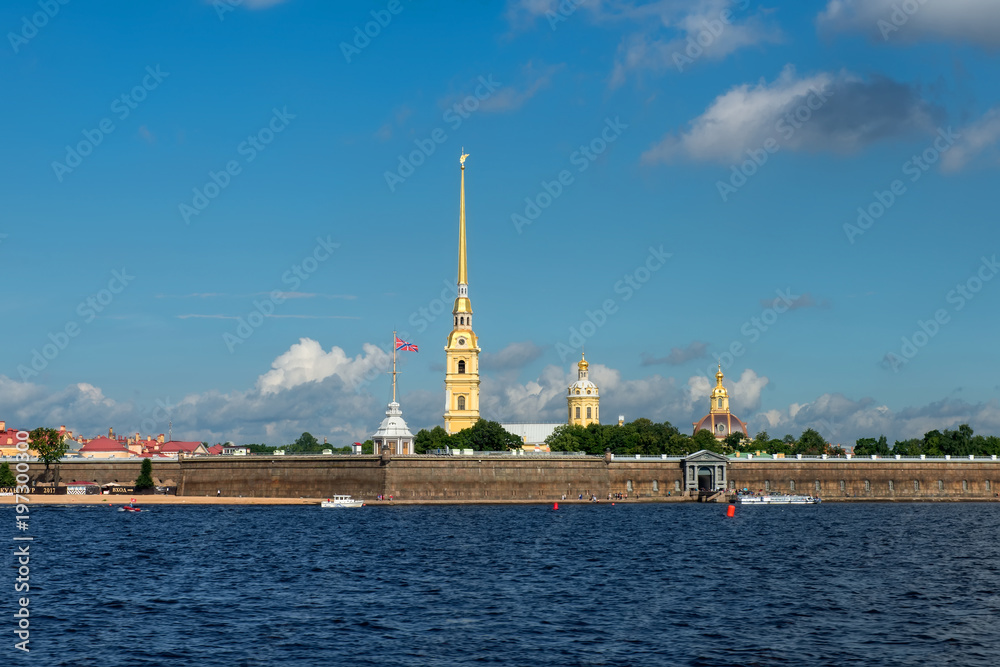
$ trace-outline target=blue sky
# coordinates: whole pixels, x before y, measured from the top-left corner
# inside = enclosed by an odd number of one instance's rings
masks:
[[[1000,280],[993,281],[998,244],[992,200],[1000,139],[1000,8],[990,0],[928,4],[896,17],[888,0],[763,4],[720,0],[335,3],[305,1],[51,4],[17,0],[0,9],[5,108],[0,249],[7,260],[0,417],[23,427],[63,424],[88,436],[107,429],[161,433],[172,420],[176,437],[282,443],[307,430],[342,445],[375,430],[389,392],[384,351],[395,327],[421,347],[403,360],[402,409],[413,429],[442,423],[444,342],[456,271],[459,153],[467,150],[470,293],[484,357],[483,416],[510,421],[560,421],[582,328],[606,420],[644,416],[687,429],[707,408],[708,370],[720,354],[738,415],[777,436],[815,426],[834,443],[880,433],[903,438],[968,421],[978,430],[1000,433],[1000,386],[994,372]],[[562,172],[567,183],[550,204],[546,191]],[[622,286],[626,276],[649,279],[631,293]],[[858,226],[859,206],[878,214]],[[610,300],[613,313],[588,318]],[[526,200],[546,204],[535,217]]]

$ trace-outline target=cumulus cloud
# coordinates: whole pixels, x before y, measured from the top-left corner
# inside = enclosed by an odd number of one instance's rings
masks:
[[[1000,47],[1000,4],[993,0],[948,0],[944,2],[933,0],[912,0],[905,2],[898,0],[830,0],[816,20],[821,33],[854,32],[865,34],[876,42],[911,43],[925,41],[950,41],[962,44],[973,43],[992,49]]]
[[[388,353],[373,344],[367,343],[363,346],[363,353],[351,358],[339,347],[335,346],[327,353],[317,341],[307,338],[302,338],[288,350],[273,361],[271,370],[258,378],[257,388],[261,395],[265,396],[296,387],[303,384],[319,382],[334,375],[347,385],[356,386],[374,371],[384,368],[388,365]]]
[[[807,428],[813,428],[833,442],[852,446],[858,438],[886,435],[890,442],[918,437],[933,429],[955,428],[961,424],[968,423],[978,432],[986,434],[1000,434],[1000,402],[993,400],[977,404],[972,404],[958,399],[948,398],[923,406],[909,407],[894,411],[869,396],[856,400],[839,393],[826,393],[810,403],[789,405],[786,409],[772,409],[760,414],[759,425],[771,431],[771,437],[779,437],[782,432],[796,434]]]
[[[944,172],[951,172],[958,171],[979,158],[984,157],[993,164],[1000,162],[1000,154],[997,149],[997,145],[1000,140],[1000,107],[994,107],[979,119],[969,125],[959,129],[957,133],[959,138],[946,152],[942,153],[941,167]]]
[[[693,341],[683,348],[673,347],[668,355],[664,357],[655,357],[648,353],[642,353],[642,357],[641,366],[647,366],[663,364],[672,365],[679,365],[691,360],[707,357],[707,343],[699,341]]]
[[[99,387],[79,382],[57,390],[0,376],[0,399],[8,425],[18,428],[65,425],[79,434],[94,436],[114,427],[117,432],[142,432],[143,436],[166,432],[168,420],[173,422],[174,436],[179,439],[287,444],[305,431],[339,446],[369,437],[382,418],[388,397],[376,380],[381,379],[389,356],[370,343],[354,356],[335,346],[326,351],[318,342],[305,338],[288,348],[250,388],[228,392],[206,391],[181,397],[160,397],[153,406],[108,398]],[[726,379],[733,411],[748,423],[751,435],[765,428],[775,437],[813,427],[833,442],[850,445],[858,438],[885,434],[890,440],[917,437],[932,429],[954,428],[968,422],[978,432],[1000,435],[1000,401],[972,404],[950,397],[928,405],[892,410],[870,397],[854,399],[838,393],[826,393],[810,402],[794,403],[782,408],[766,405],[765,392],[770,380],[748,368]],[[599,364],[590,365],[591,377],[600,389],[603,423],[614,423],[620,413],[629,421],[642,417],[673,424],[683,432],[690,433],[692,423],[707,413],[714,379],[701,374],[684,379],[655,375],[627,380],[619,370]],[[483,376],[480,414],[487,419],[510,422],[566,422],[566,389],[576,378],[576,364],[565,366],[547,365],[535,378],[524,382],[508,374]],[[411,431],[442,424],[444,398],[442,390],[404,390],[400,400]]]
[[[700,60],[719,60],[740,49],[759,44],[779,42],[782,35],[776,24],[768,18],[769,11],[751,7],[747,0],[657,0],[650,1],[614,0],[590,0],[574,8],[564,0],[509,0],[507,10],[508,21],[516,30],[524,30],[540,23],[554,30],[570,21],[586,21],[622,34],[610,79],[612,86],[620,86],[632,72],[684,71]]]
[[[669,134],[642,155],[643,162],[650,164],[692,160],[730,164],[747,159],[747,151],[763,151],[766,142],[774,141],[781,150],[851,153],[877,141],[933,131],[943,112],[922,99],[917,88],[880,76],[867,79],[845,72],[800,76],[789,64],[774,81],[738,85],[715,99],[703,114],[692,120],[688,131]]]

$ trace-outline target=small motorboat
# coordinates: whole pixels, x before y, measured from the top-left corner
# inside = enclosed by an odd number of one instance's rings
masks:
[[[129,504],[119,507],[118,510],[120,512],[139,512],[146,511],[134,505],[134,498]]]
[[[364,506],[364,501],[354,499],[349,495],[334,495],[333,497],[322,501],[321,503],[321,507],[326,508],[356,508]]]

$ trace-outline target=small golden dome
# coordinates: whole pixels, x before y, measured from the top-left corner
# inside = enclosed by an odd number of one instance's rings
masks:
[[[581,356],[581,360],[578,364],[578,368],[581,370],[585,370],[589,368],[589,364],[585,359],[582,353]]]

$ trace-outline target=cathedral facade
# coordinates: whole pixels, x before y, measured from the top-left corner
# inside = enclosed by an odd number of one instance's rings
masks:
[[[592,423],[599,423],[599,395],[598,388],[589,378],[589,364],[581,353],[581,359],[578,363],[578,380],[569,386],[567,395],[568,409],[568,424],[581,426],[585,427]]]
[[[460,159],[461,168],[459,246],[457,292],[453,310],[453,328],[445,345],[446,360],[444,429],[451,435],[472,426],[480,419],[479,402],[480,384],[478,359],[480,351],[477,337],[472,328],[472,311],[468,288],[465,198],[464,183],[465,160],[469,155],[463,154]]]
[[[738,432],[749,438],[746,423],[730,412],[728,392],[723,383],[724,376],[720,365],[716,377],[717,383],[710,396],[710,413],[693,424],[693,435],[702,430],[710,430],[717,440],[722,440],[732,433]]]

